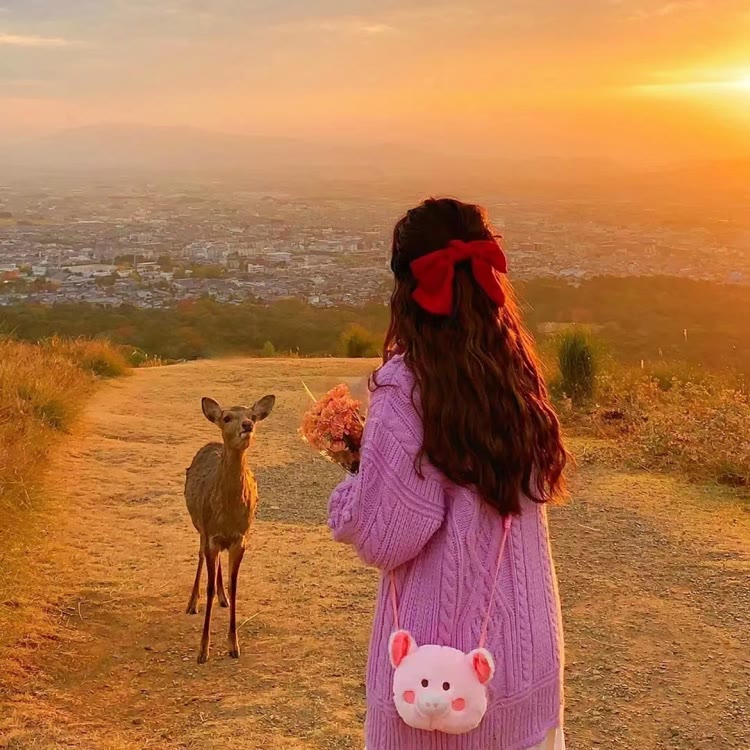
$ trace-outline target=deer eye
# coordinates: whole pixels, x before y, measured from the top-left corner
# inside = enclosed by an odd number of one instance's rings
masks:
[[[229,415],[228,415],[223,418],[223,422],[225,423],[229,423],[231,421],[232,417]]]
[[[429,682],[427,679],[423,679],[421,682],[422,687],[426,688],[429,686]]]

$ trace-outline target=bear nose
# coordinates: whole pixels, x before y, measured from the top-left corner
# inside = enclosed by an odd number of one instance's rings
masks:
[[[431,714],[437,714],[443,712],[447,707],[447,703],[441,696],[433,695],[426,695],[420,702],[420,706],[424,713]]]

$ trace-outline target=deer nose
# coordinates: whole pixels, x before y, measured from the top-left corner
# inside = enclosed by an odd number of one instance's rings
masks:
[[[245,432],[251,432],[253,428],[253,422],[251,421],[243,421],[242,426],[242,431]]]

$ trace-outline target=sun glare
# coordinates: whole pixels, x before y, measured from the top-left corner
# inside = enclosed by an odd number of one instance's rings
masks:
[[[716,83],[715,85],[716,89],[734,90],[750,92],[750,73],[743,75],[736,78]]]
[[[728,72],[689,76],[685,75],[677,79],[662,83],[644,84],[635,86],[634,90],[639,93],[666,96],[684,96],[739,93],[741,94],[750,93],[750,71],[743,71],[739,73],[733,71],[727,75]]]

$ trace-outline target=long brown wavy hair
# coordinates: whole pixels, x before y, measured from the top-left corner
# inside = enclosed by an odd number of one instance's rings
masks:
[[[561,497],[566,493],[563,473],[567,458],[559,423],[551,404],[532,339],[523,326],[510,283],[502,277],[507,302],[499,309],[475,281],[469,262],[458,264],[454,282],[454,309],[450,316],[437,316],[423,310],[411,297],[417,285],[409,265],[420,256],[445,248],[453,240],[473,241],[496,238],[481,207],[450,199],[429,199],[410,211],[394,226],[391,265],[396,280],[391,299],[391,319],[384,347],[384,364],[397,354],[402,354],[415,379],[414,401],[421,414],[424,427],[423,446],[417,459],[418,467],[425,456],[455,484],[473,488],[503,515],[519,513],[521,493],[541,504]],[[373,387],[379,387],[375,373]]]

